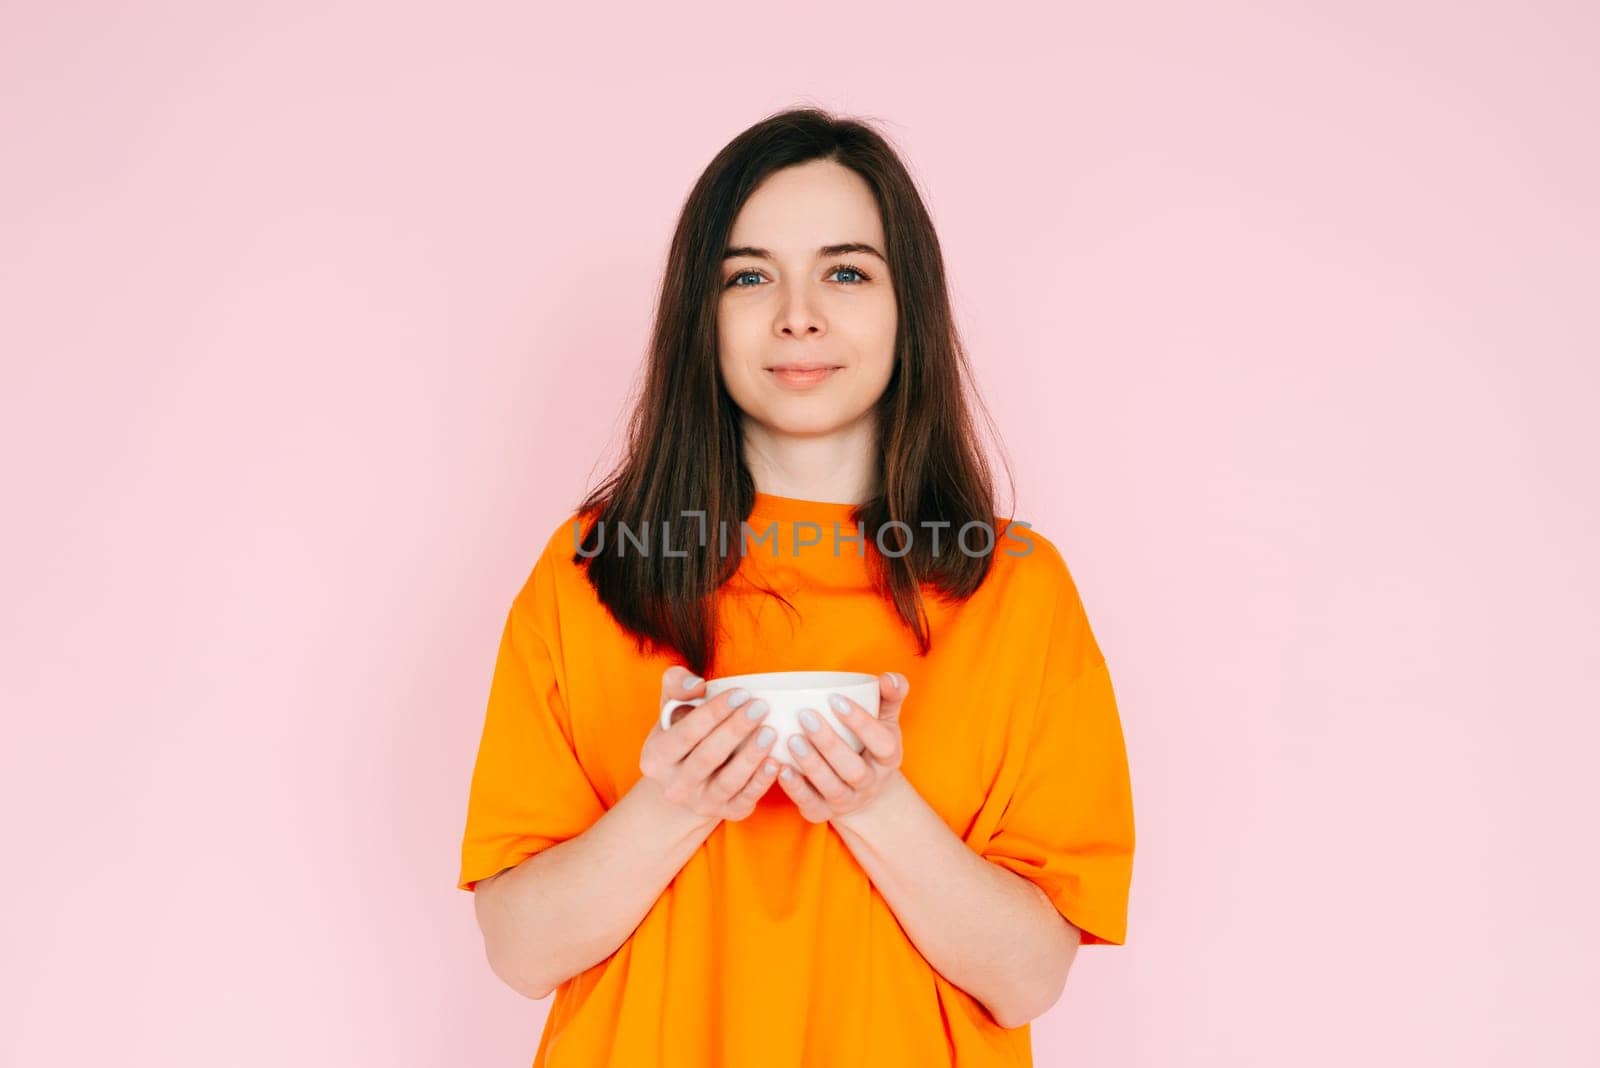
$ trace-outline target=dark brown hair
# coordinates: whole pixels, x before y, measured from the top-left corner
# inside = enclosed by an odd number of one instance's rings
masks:
[[[873,190],[882,222],[898,311],[894,369],[875,410],[878,424],[880,492],[851,513],[863,525],[875,583],[917,638],[920,654],[931,647],[921,584],[952,600],[964,600],[980,587],[991,566],[992,553],[932,552],[927,536],[912,537],[908,552],[899,527],[884,532],[884,553],[874,551],[880,527],[895,519],[923,532],[922,521],[949,521],[951,535],[972,520],[995,526],[994,487],[968,407],[969,394],[986,416],[952,318],[939,240],[913,179],[885,138],[865,123],[807,106],[774,113],[733,138],[710,162],[687,197],[670,244],[641,394],[629,422],[627,451],[612,473],[577,508],[593,518],[572,558],[584,567],[599,598],[643,649],[647,639],[705,677],[715,656],[717,591],[740,568],[742,521],[749,517],[756,489],[741,456],[740,413],[722,381],[716,346],[722,263],[734,221],[747,198],[774,171],[815,160],[832,160],[858,173]],[[602,551],[602,532],[622,525],[655,538],[670,529],[670,543],[687,554]],[[726,554],[713,532],[729,530]]]

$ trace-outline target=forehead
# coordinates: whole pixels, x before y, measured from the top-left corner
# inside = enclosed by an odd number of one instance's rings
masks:
[[[743,204],[730,234],[730,244],[762,246],[781,256],[811,256],[822,245],[859,240],[883,247],[883,231],[876,200],[868,183],[858,173],[832,161],[812,161],[771,173]]]

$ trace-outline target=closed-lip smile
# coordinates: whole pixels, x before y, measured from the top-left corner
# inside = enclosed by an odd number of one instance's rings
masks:
[[[841,367],[823,362],[790,362],[776,365],[766,368],[783,387],[795,389],[805,389],[826,381]]]

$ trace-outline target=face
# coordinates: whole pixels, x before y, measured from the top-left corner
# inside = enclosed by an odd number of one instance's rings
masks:
[[[769,436],[814,436],[835,433],[868,418],[892,375],[897,324],[896,300],[886,260],[883,227],[871,188],[857,173],[832,161],[813,161],[773,172],[742,206],[729,236],[730,255],[723,261],[718,316],[719,365],[728,391],[746,418]]]

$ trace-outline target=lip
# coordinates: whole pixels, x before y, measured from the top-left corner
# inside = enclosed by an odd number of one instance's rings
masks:
[[[842,368],[834,365],[818,364],[785,364],[766,369],[773,374],[780,384],[790,388],[806,388],[825,381]]]

